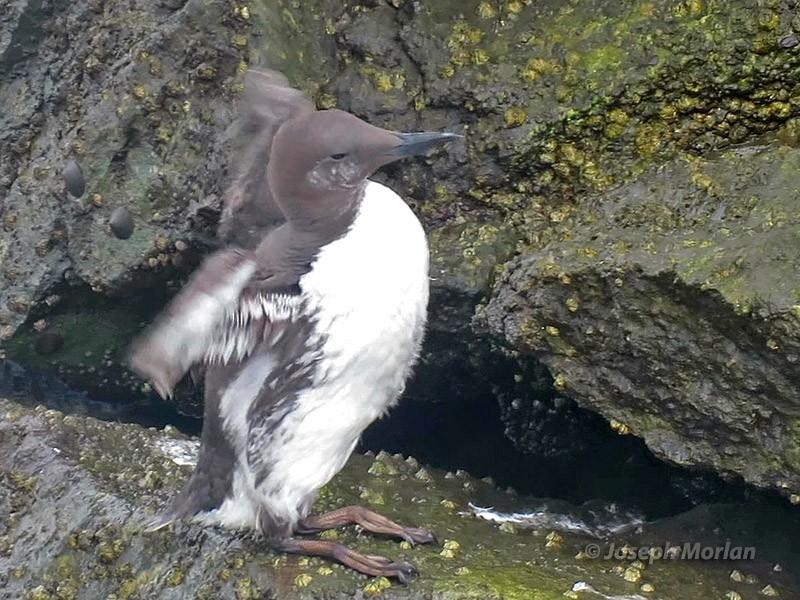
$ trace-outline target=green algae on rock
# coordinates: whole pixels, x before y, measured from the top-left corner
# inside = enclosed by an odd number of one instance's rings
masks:
[[[798,289],[795,270],[800,261],[800,214],[795,205],[800,183],[800,151],[765,140],[759,145],[729,150],[704,159],[680,158],[610,192],[586,200],[564,225],[560,239],[514,259],[481,318],[516,348],[540,358],[560,380],[562,392],[640,436],[657,455],[680,465],[709,467],[721,473],[737,474],[756,486],[776,488],[788,496],[800,491],[800,471],[797,467],[797,426],[800,404],[796,382],[800,376],[800,322],[797,317]]]
[[[574,558],[591,540],[563,532],[559,547],[547,544],[548,531],[519,529],[505,534],[498,526],[468,514],[469,502],[511,506],[519,500],[463,473],[449,475],[430,468],[425,480],[415,476],[420,467],[413,459],[383,454],[376,456],[354,455],[346,468],[323,491],[315,508],[320,511],[358,501],[362,489],[369,489],[385,498],[385,509],[391,518],[432,528],[443,541],[443,546],[410,548],[396,542],[359,533],[352,528],[337,531],[337,538],[360,551],[408,558],[421,572],[408,588],[367,578],[318,559],[273,554],[257,536],[183,523],[158,532],[144,532],[145,524],[185,480],[191,470],[185,463],[197,451],[197,442],[174,433],[77,417],[41,408],[29,409],[0,398],[0,503],[4,516],[0,522],[0,598],[41,598],[78,598],[89,600],[113,598],[257,598],[268,596],[290,599],[349,598],[355,593],[380,593],[382,598],[460,600],[479,598],[557,600],[581,581],[606,594],[629,594],[633,590],[621,574],[630,565],[623,561],[596,561]],[[721,597],[730,586],[729,566],[666,561],[639,568],[644,579],[666,600],[682,600],[689,597]],[[790,593],[785,579],[772,574],[767,583]],[[162,484],[152,487],[142,483],[155,472]]]
[[[324,107],[339,106],[380,125],[401,129],[449,129],[467,133],[464,153],[421,161],[383,175],[404,197],[410,197],[431,233],[435,268],[433,322],[446,336],[458,332],[457,347],[489,345],[469,330],[468,318],[514,248],[539,253],[540,265],[525,287],[543,281],[570,289],[555,299],[573,317],[601,322],[614,303],[593,315],[592,294],[612,296],[639,276],[621,261],[644,251],[662,258],[667,280],[676,272],[690,292],[657,278],[640,296],[667,290],[664,312],[702,288],[712,309],[727,316],[729,305],[748,327],[764,308],[748,277],[785,298],[791,277],[771,282],[767,273],[736,254],[750,237],[793,243],[791,207],[760,212],[758,193],[722,209],[731,180],[699,157],[777,128],[784,145],[797,147],[799,57],[794,0],[712,2],[679,0],[657,3],[646,0],[468,2],[255,2],[143,0],[98,11],[87,1],[43,13],[34,2],[12,0],[8,32],[36,30],[23,53],[0,32],[0,64],[15,67],[0,85],[4,111],[0,116],[0,220],[5,236],[0,242],[0,338],[8,338],[29,315],[47,318],[52,312],[40,302],[65,278],[105,294],[152,283],[145,275],[180,270],[165,246],[190,237],[195,228],[213,226],[228,167],[226,131],[247,63],[267,63],[283,71]],[[585,206],[595,195],[625,184],[673,159],[680,152],[686,165],[669,167],[719,204],[706,212],[657,202],[622,209],[612,220]],[[579,384],[585,376],[553,367],[556,387],[638,432],[651,431],[651,446],[683,465],[697,462],[672,432],[685,429],[664,408],[672,398],[660,399],[655,413],[638,411],[625,398],[613,405],[584,399]],[[586,358],[568,315],[543,317],[494,329],[525,349],[540,349],[569,365]],[[797,298],[759,330],[754,355],[788,363],[797,338],[791,315],[799,313]],[[797,485],[773,475],[796,461],[794,451],[771,457],[770,476],[759,474],[764,462],[720,461],[722,470],[748,469],[748,480],[789,490]],[[793,449],[795,405],[792,399],[753,415],[754,431],[769,431],[763,423],[777,418],[773,436]],[[86,192],[78,201],[66,196],[60,172],[65,159],[76,159],[84,172]],[[107,221],[118,206],[125,206],[136,219],[135,233],[127,241],[108,236]],[[562,256],[621,265],[611,278],[584,277]],[[623,390],[626,348],[617,347],[602,375]],[[669,388],[692,392],[685,364],[663,362],[661,372],[673,374]],[[608,227],[630,227],[636,222],[653,237],[638,245],[639,234],[608,239]],[[749,390],[758,379],[737,361],[724,367]],[[697,329],[694,311],[685,310],[675,336]],[[727,444],[733,457],[749,443],[741,429]],[[657,354],[658,335],[640,343]],[[703,450],[701,464],[718,466]],[[648,197],[648,189],[622,188]]]
[[[0,96],[8,109],[0,119],[0,155],[3,222],[15,232],[2,246],[1,322],[14,328],[45,292],[59,282],[66,269],[98,291],[115,290],[146,260],[157,234],[187,229],[187,204],[221,193],[221,182],[213,174],[226,153],[223,142],[208,144],[231,120],[230,100],[243,52],[218,40],[247,29],[247,24],[228,18],[227,3],[206,3],[202,8],[191,3],[166,20],[163,16],[175,11],[143,0],[125,7],[107,7],[100,18],[88,1],[43,12],[35,3],[25,3],[12,27],[24,31],[34,22],[39,33],[23,56],[36,58],[22,62],[0,85]],[[109,217],[118,206],[125,206],[137,219],[136,233],[128,241],[117,240],[106,232]],[[86,190],[78,199],[66,195],[60,168],[66,158],[81,165],[80,187],[71,175],[71,193]],[[200,63],[214,66],[217,76],[212,80],[194,77],[194,67]],[[13,57],[15,44],[0,44],[0,63]],[[8,298],[17,298],[17,313],[5,314]],[[197,180],[205,181],[203,196],[197,198]]]

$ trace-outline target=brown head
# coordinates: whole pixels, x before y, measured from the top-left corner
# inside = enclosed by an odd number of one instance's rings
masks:
[[[380,129],[342,110],[325,110],[300,115],[283,123],[274,138],[267,173],[269,185],[274,197],[289,220],[297,227],[310,226],[322,219],[338,218],[350,212],[359,197],[368,177],[383,165],[404,157],[425,153],[430,147],[461,137],[450,133],[417,133],[403,134]]]

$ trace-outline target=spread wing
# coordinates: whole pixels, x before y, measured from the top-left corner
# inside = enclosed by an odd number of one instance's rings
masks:
[[[240,361],[250,354],[259,343],[273,344],[282,336],[301,302],[299,295],[268,292],[258,285],[256,263],[252,252],[236,249],[224,249],[209,256],[148,330],[132,345],[128,362],[133,370],[150,381],[159,394],[165,398],[171,396],[173,388],[189,370],[195,371],[211,364],[228,364],[233,361]]]
[[[266,286],[256,281],[256,262],[254,253],[268,237],[286,219],[269,191],[267,169],[273,137],[282,123],[296,116],[315,110],[313,104],[298,90],[291,88],[286,77],[274,71],[250,69],[246,77],[239,134],[240,146],[244,146],[239,174],[226,193],[218,233],[223,244],[241,247],[220,250],[208,258],[144,336],[134,343],[129,358],[132,369],[151,381],[158,392],[165,398],[188,370],[196,380],[205,365],[241,360],[261,341],[275,341],[283,332],[286,321],[299,302],[299,295],[269,290],[285,290],[297,282],[295,274]]]
[[[237,136],[239,146],[244,148],[238,161],[240,167],[236,178],[224,196],[218,235],[226,243],[250,249],[255,248],[268,232],[284,222],[285,217],[272,196],[267,182],[266,167],[269,160],[273,136],[283,122],[298,115],[315,111],[314,106],[299,90],[292,88],[284,76],[274,71],[250,69],[246,77],[243,98],[243,116]]]
[[[298,389],[311,384],[315,357],[314,349],[309,347],[312,324],[302,315],[298,280],[309,267],[311,256],[293,256],[278,268],[269,268],[275,252],[292,232],[284,224],[285,217],[272,196],[267,179],[267,167],[274,135],[284,121],[315,110],[314,105],[282,75],[273,71],[251,69],[246,76],[242,115],[237,136],[240,151],[238,175],[225,194],[218,232],[221,242],[230,247],[209,256],[148,330],[132,346],[128,361],[132,369],[148,380],[163,397],[170,396],[175,385],[189,371],[195,379],[208,365],[241,362],[261,347],[274,351],[274,366],[264,373],[264,386],[250,407],[246,450],[248,462],[261,482],[269,469],[265,449],[271,433],[291,410]],[[284,336],[291,327],[292,335]]]
[[[132,369],[150,382],[162,397],[170,397],[174,387],[189,370],[194,376],[210,365],[261,365],[266,367],[250,374],[257,379],[260,390],[249,407],[245,453],[259,485],[270,471],[268,447],[273,433],[292,410],[298,393],[312,384],[320,340],[313,333],[313,321],[302,309],[302,297],[297,285],[289,285],[295,276],[268,276],[257,270],[254,252],[238,249],[225,249],[210,255],[152,325],[132,346],[128,361]],[[245,361],[250,356],[257,357],[264,352],[270,353],[267,363]],[[261,246],[269,246],[269,238]]]

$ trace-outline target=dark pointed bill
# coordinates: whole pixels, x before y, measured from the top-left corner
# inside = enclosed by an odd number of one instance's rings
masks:
[[[401,141],[400,145],[394,147],[388,151],[389,155],[400,158],[403,157],[424,154],[431,148],[447,142],[462,138],[463,136],[457,134],[446,132],[423,132],[421,133],[400,133],[396,134]]]

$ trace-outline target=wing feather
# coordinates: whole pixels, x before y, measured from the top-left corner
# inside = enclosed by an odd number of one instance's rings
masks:
[[[175,386],[190,369],[196,377],[208,364],[228,364],[232,361],[242,361],[261,342],[273,343],[276,335],[282,335],[281,321],[291,320],[299,307],[300,296],[264,292],[254,286],[256,263],[252,252],[236,249],[226,249],[216,252],[206,259],[187,284],[175,297],[150,328],[132,345],[128,361],[133,370],[148,380],[162,397],[170,397]]]
[[[258,292],[245,290],[236,305],[227,313],[216,334],[207,349],[203,359],[206,364],[227,364],[233,361],[240,361],[250,355],[258,344],[265,343],[272,346],[283,331],[282,323],[293,319],[300,307],[300,295]]]
[[[285,434],[283,426],[284,420],[292,413],[301,394],[313,385],[324,337],[316,334],[314,318],[300,310],[290,321],[279,321],[280,325],[269,332],[274,343],[281,339],[281,344],[272,355],[274,366],[264,377],[260,392],[249,407],[247,418],[248,430],[245,447],[246,459],[258,487],[272,470],[274,454],[270,449],[282,443],[281,436]]]
[[[224,242],[251,249],[258,245],[265,235],[285,221],[285,216],[272,196],[267,180],[266,166],[269,161],[273,137],[282,123],[296,116],[314,111],[315,107],[302,92],[291,87],[287,79],[279,72],[251,68],[246,75],[238,132],[233,136],[239,149],[233,152],[238,156],[233,162],[238,166],[236,177],[224,196],[218,234]]]

